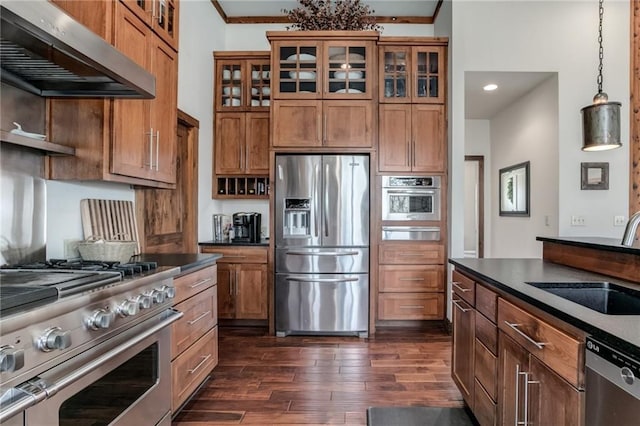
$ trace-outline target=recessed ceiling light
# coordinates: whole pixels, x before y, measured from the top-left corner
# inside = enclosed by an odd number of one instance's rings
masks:
[[[499,87],[495,84],[491,83],[484,86],[483,89],[485,91],[493,91],[497,89]]]

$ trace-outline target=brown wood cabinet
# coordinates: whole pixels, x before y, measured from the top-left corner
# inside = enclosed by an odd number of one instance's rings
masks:
[[[584,342],[579,338],[559,328],[562,323],[556,321],[550,322],[506,300],[485,284],[477,282],[471,277],[456,270],[452,274],[453,304],[453,343],[452,376],[467,403],[481,426],[524,424],[557,425],[583,425],[584,397],[584,359]]]
[[[260,247],[201,246],[201,252],[222,253],[223,257],[218,260],[218,315],[220,319],[249,320],[264,320],[268,319],[267,280],[267,247]]]
[[[174,308],[184,313],[183,317],[174,323],[172,327],[172,412],[176,412],[180,407],[199,386],[218,362],[218,327],[217,297],[218,287],[216,283],[217,275],[217,266],[213,265],[179,275],[174,280],[176,295],[174,299]]]
[[[214,52],[215,66],[215,86],[213,95],[215,114],[214,145],[214,169],[213,198],[264,198],[268,196],[264,183],[268,179],[270,126],[269,107],[271,95],[270,88],[270,52],[247,52],[231,51],[229,52]],[[263,182],[262,186],[255,185],[248,188],[246,180],[235,180],[236,176],[250,177],[254,183]]]
[[[378,287],[378,309],[377,316],[378,320],[435,320],[444,318],[444,248],[440,245],[395,243],[384,243],[379,246]]]
[[[379,104],[379,172],[420,172],[441,173],[446,171],[446,149],[444,107],[439,105]]]
[[[176,51],[178,50],[178,35],[179,13],[179,0],[120,0],[131,10],[168,44]]]
[[[382,37],[379,43],[379,99],[381,103],[425,103],[444,104],[446,89],[446,52],[447,40],[435,38],[416,38]]]
[[[272,115],[272,146],[276,148],[357,148],[370,149],[374,147],[376,128],[374,124],[375,107],[374,98],[376,54],[374,50],[378,32],[309,31],[304,34],[285,32],[267,32],[271,45],[273,94]]]
[[[521,421],[526,424],[573,425],[579,425],[584,423],[583,409],[584,403],[584,392],[580,391],[564,380],[528,351],[509,337],[504,332],[500,331],[499,343],[500,347],[499,391],[500,425],[511,425]]]
[[[177,53],[168,45],[135,13],[120,1],[108,2],[59,2],[65,10],[102,37],[113,42],[114,46],[156,76],[156,98],[152,100],[50,99],[49,118],[51,137],[65,144],[76,148],[76,156],[67,158],[57,157],[49,158],[48,178],[52,179],[85,180],[104,180],[171,189],[176,182],[177,122]],[[100,16],[103,21],[99,21],[95,16]]]

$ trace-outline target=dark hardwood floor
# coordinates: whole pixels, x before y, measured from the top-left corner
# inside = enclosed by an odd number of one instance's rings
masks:
[[[248,424],[259,425],[309,425],[332,424],[366,425],[366,408],[373,406],[422,406],[463,407],[462,398],[450,376],[451,339],[440,325],[423,330],[379,329],[374,338],[289,336],[284,338],[269,337],[264,329],[250,328],[219,328],[219,363],[206,385],[185,407],[174,420],[173,426]]]

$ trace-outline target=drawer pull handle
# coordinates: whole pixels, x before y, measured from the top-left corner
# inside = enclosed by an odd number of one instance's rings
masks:
[[[538,342],[529,336],[518,328],[522,324],[512,323],[507,322],[509,321],[504,321],[505,324],[515,331],[520,335],[539,349],[543,349],[545,345],[548,345],[548,343],[542,342]]]
[[[212,280],[212,278],[207,278],[202,280],[201,280],[190,286],[192,289],[200,286]]]
[[[199,321],[210,314],[211,312],[210,310],[201,314],[201,315],[194,319],[188,322],[189,325],[192,325]]]
[[[360,253],[356,251],[342,252],[301,252],[291,251],[286,253],[287,255],[306,256],[355,256]]]
[[[202,361],[194,368],[193,369],[189,369],[188,371],[190,374],[194,374],[197,370],[201,368],[204,363],[213,355],[209,354],[208,355],[203,357]]]
[[[399,256],[412,257],[420,257],[424,255],[421,253],[399,253]]]
[[[401,305],[400,308],[403,309],[424,309],[424,305]]]
[[[453,280],[452,285],[458,289],[463,292],[468,292],[472,290],[467,288],[461,287],[459,282],[454,281]]]
[[[459,309],[464,313],[465,313],[472,310],[471,308],[464,308],[458,303],[462,301],[459,299],[452,299],[452,303]]]
[[[232,256],[230,256],[226,255],[222,257],[225,259],[243,259],[247,257],[247,256],[240,255]]]
[[[399,281],[423,281],[426,279],[417,277],[415,278],[400,278]]]

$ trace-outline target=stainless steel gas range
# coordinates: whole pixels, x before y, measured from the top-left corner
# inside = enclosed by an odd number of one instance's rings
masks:
[[[170,424],[171,386],[169,325],[183,315],[171,309],[171,300],[175,293],[172,277],[179,272],[178,268],[158,267],[152,264],[137,265],[134,270],[118,268],[118,264],[102,266],[85,265],[80,269],[62,269],[70,265],[46,264],[44,269],[0,269],[0,423],[4,425],[133,424]]]

